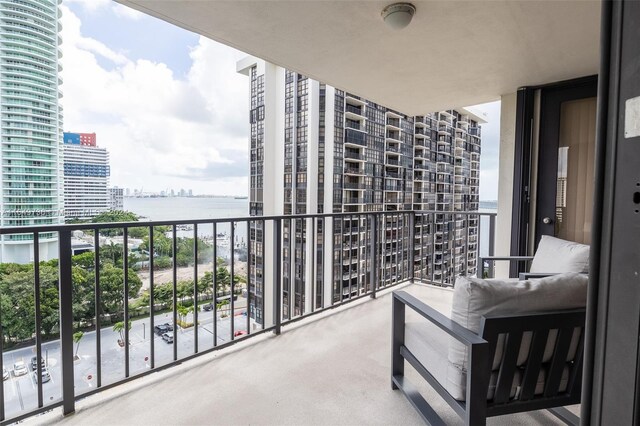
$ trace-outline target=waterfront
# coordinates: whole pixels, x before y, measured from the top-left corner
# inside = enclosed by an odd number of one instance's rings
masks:
[[[238,199],[227,197],[173,197],[139,198],[125,197],[124,202],[124,210],[132,212],[140,216],[140,220],[157,221],[212,219],[245,217],[249,216],[249,206],[248,199]],[[235,231],[235,245],[243,246],[247,241],[247,235],[246,224],[237,224]],[[198,235],[203,238],[213,237],[213,225],[199,225]],[[230,227],[228,223],[222,223],[217,226],[217,233],[230,234]],[[193,237],[193,231],[185,230],[178,230],[176,234],[180,237]]]
[[[249,204],[248,199],[239,199],[224,197],[201,198],[197,197],[167,197],[163,198],[124,198],[124,209],[142,216],[148,220],[159,221],[193,219],[210,219],[233,217],[244,217],[249,215]],[[488,256],[489,240],[489,221],[487,216],[480,219],[480,256]],[[482,201],[480,212],[496,213],[497,209],[497,201]],[[246,241],[246,226],[238,225],[236,229],[236,243],[241,244]],[[199,236],[208,237],[212,235],[212,227],[203,226],[199,227]],[[218,228],[219,232],[229,233],[229,224],[221,224]],[[178,231],[178,236],[192,236],[191,231]]]
[[[223,197],[200,198],[195,197],[135,198],[127,197],[124,200],[124,210],[130,211],[144,217],[148,220],[159,221],[192,219],[212,219],[232,217],[244,217],[249,215],[249,206],[248,199],[239,199]]]

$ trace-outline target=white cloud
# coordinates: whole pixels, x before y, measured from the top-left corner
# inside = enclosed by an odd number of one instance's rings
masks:
[[[110,9],[117,17],[135,20],[140,20],[146,15],[136,10],[118,3],[113,0],[64,0],[65,4],[77,4],[84,10],[90,13],[95,13],[99,11],[104,11],[104,9]]]
[[[78,4],[84,9],[91,12],[94,12],[105,7],[109,6],[114,2],[111,0],[65,0],[65,3],[69,4],[71,3]]]
[[[145,15],[138,11],[129,7],[116,3],[112,3],[112,8],[114,12],[118,17],[125,18],[133,20],[138,20],[142,19]]]
[[[80,20],[63,4],[63,104],[65,116],[64,131],[96,132],[99,145],[109,150],[111,161],[111,183],[122,187],[143,188],[147,191],[157,191],[168,188],[192,188],[197,193],[240,194],[247,192],[248,156],[248,98],[249,82],[245,77],[235,73],[235,62],[243,54],[204,38],[190,52],[193,63],[185,78],[177,78],[165,64],[144,60],[133,60],[98,41],[82,35]]]

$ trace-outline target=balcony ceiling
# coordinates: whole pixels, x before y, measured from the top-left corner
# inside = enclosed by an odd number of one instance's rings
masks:
[[[471,105],[493,100],[522,86],[548,83],[597,73],[598,66],[600,2],[595,1],[566,2],[532,1],[412,1],[418,9],[410,26],[400,31],[391,30],[382,21],[380,12],[390,1],[211,1],[189,0],[117,0],[126,5],[266,60],[412,115],[463,105]]]

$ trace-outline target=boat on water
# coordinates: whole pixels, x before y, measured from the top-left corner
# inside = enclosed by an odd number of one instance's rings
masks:
[[[224,247],[229,247],[230,245],[230,240],[229,236],[225,233],[218,233],[216,236],[216,242],[217,246]]]

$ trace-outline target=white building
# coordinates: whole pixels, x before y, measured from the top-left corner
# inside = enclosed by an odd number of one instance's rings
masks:
[[[0,126],[2,142],[0,152],[2,173],[0,179],[0,226],[5,227],[59,224],[64,222],[62,206],[61,136],[62,116],[59,103],[60,65],[60,28],[58,1],[27,0],[12,1],[0,1],[0,55],[3,61],[0,71],[2,118]],[[14,234],[0,237],[0,262],[26,263],[33,260],[33,234]],[[39,233],[39,251],[41,261],[57,257],[57,241],[55,233]]]
[[[108,188],[109,198],[109,210],[123,210],[123,204],[124,192],[123,188],[115,187]]]
[[[110,173],[108,151],[104,148],[100,148],[95,145],[95,134],[92,142],[80,142],[83,134],[69,133],[64,132],[64,203],[66,219],[89,219],[110,209],[110,195],[108,191],[108,181]]]

